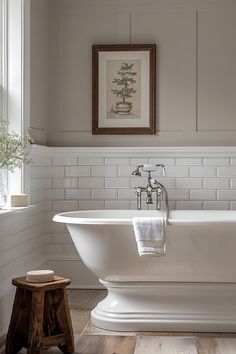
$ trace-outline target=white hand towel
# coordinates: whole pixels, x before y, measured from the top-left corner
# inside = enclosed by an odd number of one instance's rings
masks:
[[[138,249],[139,256],[164,256],[166,248],[165,230],[166,224],[166,219],[162,217],[133,217],[133,227]]]

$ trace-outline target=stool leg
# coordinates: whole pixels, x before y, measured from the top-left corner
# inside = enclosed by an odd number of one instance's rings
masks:
[[[74,351],[74,340],[72,324],[69,307],[66,289],[64,286],[61,290],[60,288],[61,292],[62,300],[61,305],[57,314],[60,325],[62,328],[65,338],[65,346],[59,347],[62,352],[67,354],[75,352]]]
[[[20,342],[20,338],[17,334],[17,332],[19,328],[19,320],[21,312],[21,305],[22,293],[23,293],[22,289],[17,288],[16,291],[13,307],[12,312],[10,323],[7,335],[5,349],[5,354],[14,354],[20,351],[20,350],[23,346]]]
[[[44,292],[42,291],[36,292],[38,291],[34,291],[33,293],[32,291],[32,303],[31,308],[32,310],[30,315],[29,328],[28,338],[27,345],[27,354],[40,354],[42,349],[43,341],[43,321],[44,299]]]

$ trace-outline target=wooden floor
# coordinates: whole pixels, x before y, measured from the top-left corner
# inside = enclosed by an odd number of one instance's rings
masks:
[[[90,322],[90,312],[102,298],[106,296],[106,290],[71,290],[69,293],[69,298],[75,338],[75,343],[76,347],[75,354],[236,354],[236,333],[192,333],[160,332],[117,332],[107,331],[94,327]],[[62,352],[53,348],[42,353],[53,354],[58,354]],[[23,349],[21,353],[27,353]]]

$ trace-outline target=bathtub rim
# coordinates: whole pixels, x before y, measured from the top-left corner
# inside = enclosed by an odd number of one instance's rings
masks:
[[[121,213],[139,212],[145,214],[141,216],[155,216],[155,210],[144,210],[138,211],[134,209],[124,210],[108,210],[104,209],[102,210],[84,210],[70,211],[58,213],[53,217],[53,221],[61,223],[69,224],[88,225],[132,225],[132,220],[135,215],[132,217],[127,218],[121,217],[107,217],[106,214],[113,213]],[[236,211],[230,210],[171,210],[170,213],[170,217],[168,220],[168,225],[219,225],[236,224]],[[196,219],[196,214],[209,215],[209,219]],[[94,213],[104,213],[104,217],[94,217]],[[160,215],[156,215],[165,217],[165,212],[158,211]],[[180,217],[181,216],[190,214],[190,217],[186,218]],[[71,214],[78,214],[78,217],[72,216],[70,217]],[[81,216],[89,214],[90,212],[92,216],[87,216],[83,217]],[[224,217],[228,214],[228,218]]]

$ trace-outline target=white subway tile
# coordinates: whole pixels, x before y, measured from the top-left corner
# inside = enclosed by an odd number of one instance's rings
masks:
[[[78,255],[79,258],[78,251],[75,249],[77,248],[73,245],[75,244],[63,244],[63,253],[69,255]]]
[[[93,189],[92,192],[92,199],[95,200],[113,200],[117,199],[117,190],[115,189]]]
[[[218,158],[204,158],[204,165],[213,165],[217,166],[222,165],[229,165],[230,161],[230,159],[228,158],[224,158],[220,157]]]
[[[66,200],[68,201],[53,201],[52,204],[52,210],[55,211],[61,212],[66,211],[73,211],[78,210],[78,202],[76,201],[70,201]]]
[[[90,178],[79,178],[79,187],[82,188],[104,188],[104,178],[98,178],[92,177]]]
[[[176,179],[174,178],[170,178],[165,177],[161,178],[159,178],[156,180],[165,186],[163,187],[170,188],[176,188]]]
[[[61,223],[56,223],[58,222],[50,221],[52,222],[48,222],[46,227],[47,227],[48,232],[51,233],[64,233],[65,229],[65,225]],[[55,214],[59,211],[63,211],[63,210],[64,209],[57,209],[59,210],[54,209],[55,213]],[[78,207],[74,208],[68,211],[75,210],[78,209],[76,208]],[[53,203],[57,203],[59,202],[55,202]],[[64,210],[65,211],[67,211],[68,210]]]
[[[69,244],[73,243],[73,242],[69,234],[54,234],[50,237],[52,238],[52,243],[59,244]]]
[[[190,190],[190,199],[193,200],[203,200],[201,201],[208,200],[216,200],[216,191],[210,190]]]
[[[148,181],[146,177],[145,178],[143,177],[137,177],[133,176],[131,179],[131,188],[140,187],[138,186],[146,187]]]
[[[236,190],[219,190],[218,193],[218,199],[220,200],[224,200],[229,201],[236,200]]]
[[[190,177],[212,177],[216,176],[216,167],[210,166],[193,166],[191,167],[190,168]]]
[[[156,164],[154,165],[158,164],[171,165],[175,165],[176,163],[176,162],[175,158],[167,157],[154,157],[150,158],[150,160],[151,165],[152,164]]]
[[[230,178],[205,178],[204,181],[204,188],[207,189],[229,189],[230,187]]]
[[[30,203],[33,204],[43,201],[47,201],[50,200],[49,197],[48,192],[47,194],[46,190],[43,190],[39,191],[31,191],[30,196]]]
[[[177,181],[177,188],[202,188],[203,182],[202,178],[178,178]]]
[[[44,244],[50,244],[54,243],[53,236],[51,234],[47,234],[43,236],[44,238]]]
[[[78,162],[79,165],[86,165],[91,166],[100,165],[104,165],[104,162],[105,158],[103,157],[79,157]]]
[[[33,239],[28,242],[27,241],[26,247],[23,248],[26,248],[26,254],[28,254],[32,252],[39,247],[43,247],[44,245],[44,235],[43,235],[39,238]]]
[[[31,156],[32,163],[31,164],[35,166],[47,166],[51,165],[51,157],[49,156],[44,156],[46,155],[36,153],[32,153]]]
[[[115,166],[122,165],[128,165],[132,164],[129,162],[131,162],[130,158],[113,157],[111,158],[106,158],[105,160],[105,164],[108,165],[117,165]]]
[[[105,209],[110,210],[127,210],[127,209],[129,210],[131,205],[130,201],[105,201]]]
[[[207,201],[203,203],[203,209],[208,210],[229,210],[230,204],[229,202],[215,201]]]
[[[130,188],[130,179],[128,178],[106,178],[105,181],[105,187],[108,188]]]
[[[64,167],[62,166],[49,166],[45,167],[45,168],[47,176],[48,177],[64,177]]]
[[[67,189],[69,190],[65,190],[65,199],[68,200],[84,200],[91,199],[91,193],[90,189]]]
[[[0,253],[4,252],[8,250],[16,247],[30,239],[31,235],[31,231],[29,228],[28,230],[24,230],[20,232],[15,233],[17,234],[10,235],[7,237],[5,237],[1,238],[0,247]],[[42,232],[41,228],[39,229],[40,233],[36,233],[36,236],[40,236]]]
[[[223,177],[236,177],[236,167],[234,166],[227,166],[223,167],[219,167],[218,170],[218,176]]]
[[[232,165],[236,165],[236,158],[231,158],[231,163]]]
[[[189,190],[183,189],[176,190],[172,189],[168,190],[168,196],[169,200],[188,200],[189,198]]]
[[[176,209],[179,210],[201,210],[202,208],[202,202],[200,201],[177,201],[176,204]]]
[[[104,208],[104,201],[79,201],[79,210],[103,210]]]
[[[236,201],[235,203],[234,201],[230,203],[231,205],[231,210],[236,210]]]
[[[69,167],[65,167],[65,176],[68,177],[85,177],[90,176],[90,167],[88,166],[67,166]]]
[[[51,178],[46,178],[46,177],[44,178],[31,178],[30,183],[30,190],[33,191],[47,189],[51,188]]]
[[[53,178],[52,180],[52,184],[53,188],[77,188],[78,186],[78,178]]]
[[[30,166],[30,175],[31,179],[38,178],[43,178],[48,177],[48,174],[46,168],[42,168],[41,166]]]
[[[189,175],[189,167],[187,166],[166,166],[166,177],[171,177],[169,176],[176,177],[188,177]]]
[[[93,166],[92,169],[92,176],[95,177],[116,177],[117,175],[117,167],[115,166]]]
[[[52,157],[52,165],[77,165],[77,157],[75,156],[62,155],[60,154],[61,155],[56,155]]]
[[[46,250],[47,252],[47,254],[62,254],[63,252],[63,245],[61,244],[47,244]]]
[[[136,210],[137,208],[137,204],[136,200],[132,200],[131,203],[131,210]],[[147,204],[146,204],[144,199],[142,199],[142,210],[147,210],[149,209]]]
[[[138,157],[136,158],[131,158],[131,165],[134,166],[145,164],[148,164],[149,162],[149,158],[147,157]]]
[[[236,189],[236,178],[232,178],[231,181],[231,187],[232,189]],[[219,189],[221,189],[220,187]]]
[[[134,190],[135,189],[119,189],[118,192],[118,199],[121,200],[135,200],[136,198],[136,194]]]
[[[184,157],[182,158],[177,158],[176,161],[177,165],[202,165],[202,158],[190,158]]]
[[[46,191],[48,195],[48,198],[51,200],[64,200],[64,189],[51,189]]]
[[[16,248],[8,250],[8,251],[1,253],[0,262],[0,269],[7,265],[13,262],[18,258],[20,258],[24,256],[27,252],[26,253],[26,249],[25,245],[20,245],[16,247]]]
[[[132,176],[132,172],[136,169],[136,166],[119,166],[118,169],[118,176],[121,177],[130,177]],[[139,178],[138,176],[137,179]]]

